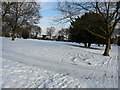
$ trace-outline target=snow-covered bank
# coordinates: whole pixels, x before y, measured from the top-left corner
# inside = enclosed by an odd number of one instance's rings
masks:
[[[22,39],[18,39],[14,42],[11,41],[10,38],[1,38],[3,39],[2,46],[2,63],[2,67],[1,71],[3,72],[3,87],[71,87],[76,88],[74,87],[89,88],[117,88],[118,86],[118,63],[117,65],[118,59],[118,46],[113,45],[110,54],[112,56],[108,57],[102,56],[103,50],[104,52],[104,47],[98,47],[94,45],[93,46],[97,48],[100,48],[100,50],[93,49],[89,49],[72,46],[70,45],[78,45],[75,43],[60,42],[52,41],[32,40],[30,39],[26,40]],[[14,85],[15,82],[22,83],[18,85]],[[29,85],[25,85],[26,81],[27,83],[30,81]],[[58,75],[58,78],[54,79],[56,75]],[[47,71],[48,74],[46,76],[44,75]],[[14,80],[12,84],[11,80]],[[28,78],[26,79],[24,81],[24,78]],[[19,67],[20,64],[20,69]]]

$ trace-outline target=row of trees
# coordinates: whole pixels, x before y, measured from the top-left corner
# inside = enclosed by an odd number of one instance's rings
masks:
[[[77,37],[76,39],[81,38],[80,42],[81,40],[82,42],[82,34],[80,35],[79,31],[80,33],[81,32],[84,30],[84,34],[86,31],[86,38],[89,38],[89,35],[93,40],[97,35],[97,37],[102,39],[102,41],[105,41],[106,45],[105,51],[104,51],[103,55],[108,56],[109,56],[110,45],[111,43],[111,38],[116,26],[120,19],[119,14],[120,16],[119,10],[120,6],[120,2],[98,2],[100,1],[94,2],[67,2],[67,1],[64,3],[59,3],[58,6],[58,11],[62,12],[63,17],[58,20],[65,20],[65,19],[70,22],[71,22],[71,32],[72,34],[72,30],[78,29],[76,30],[79,32],[76,32],[77,35],[79,33],[79,36],[81,37]],[[86,14],[80,18],[77,18],[76,20],[76,16],[80,16],[82,14]],[[71,35],[72,40],[76,34],[73,32],[73,36]],[[92,13],[91,15],[87,16],[86,12],[88,13]],[[94,14],[95,17],[93,18],[91,18],[93,14]],[[82,27],[79,26],[83,25],[82,26]],[[86,41],[88,39],[84,40]],[[98,20],[97,18],[98,16]],[[91,33],[91,37],[90,35]]]
[[[42,31],[41,27],[40,27],[36,25],[28,25],[26,26],[17,28],[17,30],[15,30],[14,34],[14,38],[17,38],[15,37],[20,38],[25,38],[23,39],[31,38],[36,39],[38,35],[40,36]],[[3,29],[2,34],[2,36],[9,37],[13,36],[12,35],[12,31],[10,27],[7,26],[2,28]]]

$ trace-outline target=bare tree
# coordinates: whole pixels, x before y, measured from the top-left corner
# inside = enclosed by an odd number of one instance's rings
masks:
[[[12,40],[15,40],[15,33],[19,27],[26,25],[26,23],[32,24],[37,23],[38,23],[38,21],[41,17],[39,13],[40,7],[38,4],[39,3],[33,2],[3,2],[2,5],[2,13],[3,25],[9,25],[11,27],[12,35]]]
[[[55,27],[54,27],[50,26],[52,27],[47,28],[46,34],[50,36],[50,40],[52,35],[55,31]]]
[[[58,35],[63,36],[67,38],[69,34],[69,28],[62,28],[62,29],[58,31]]]
[[[66,7],[68,8],[64,8],[62,5],[64,4],[61,4],[61,7],[59,3],[58,10],[62,12],[66,17],[60,19],[62,20],[67,18],[68,19],[72,22],[75,19],[70,17],[76,16],[76,14],[75,15],[70,13],[75,13],[75,12],[78,13],[93,12],[98,14],[103,17],[102,18],[101,22],[105,24],[104,25],[106,26],[106,28],[102,28],[101,26],[94,26],[100,28],[101,31],[105,33],[106,36],[102,36],[98,33],[92,32],[94,31],[89,30],[89,28],[85,27],[84,26],[85,30],[86,30],[92,34],[97,36],[106,40],[106,47],[104,52],[103,55],[108,56],[109,56],[110,45],[111,37],[114,31],[115,27],[119,21],[120,19],[119,14],[120,16],[120,12],[119,10],[120,6],[120,2],[100,2],[96,1],[98,2],[65,2],[67,6]],[[71,11],[68,9],[72,8],[74,9],[71,9]]]
[[[30,33],[33,39],[34,37],[36,39],[38,35],[40,36],[42,31],[41,27],[34,25],[32,26],[31,27],[31,31]]]

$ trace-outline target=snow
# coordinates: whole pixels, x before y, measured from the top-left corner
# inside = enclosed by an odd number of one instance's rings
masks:
[[[10,87],[19,88],[43,88],[50,87],[48,88],[57,87],[55,88],[64,87],[70,87],[68,88],[75,87],[80,87],[80,86],[77,80],[73,80],[73,79],[68,77],[68,76],[61,74],[56,74],[49,71],[44,70],[36,67],[27,66],[23,64],[16,62],[11,61],[9,60],[5,60],[5,58],[2,62],[3,66],[2,67],[3,76],[2,79],[3,77],[2,87],[7,88],[12,88]]]
[[[76,88],[74,87],[81,88],[118,88],[118,58],[118,46],[112,44],[112,48],[110,52],[110,56],[103,56],[102,54],[104,50],[105,47],[99,47],[95,45],[92,45],[92,47],[98,48],[100,49],[91,49],[79,47],[79,46],[83,44],[80,44],[68,42],[47,41],[42,40],[38,40],[26,39],[28,40],[22,39],[17,39],[13,43],[10,39],[12,38],[7,38],[1,37],[2,41],[2,58],[1,60],[2,66],[0,69],[2,73],[2,81],[0,81],[1,84],[2,82],[2,87],[5,88],[9,88],[7,87],[14,88],[23,87],[23,88],[27,87],[32,88]]]
[[[0,68],[2,68],[2,62],[1,64],[2,56],[2,39],[0,39]],[[0,70],[0,81],[1,81],[2,81],[2,72]],[[0,89],[2,86],[1,82],[0,82]]]

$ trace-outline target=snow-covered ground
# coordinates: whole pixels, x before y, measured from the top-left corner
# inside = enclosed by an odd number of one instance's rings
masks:
[[[29,88],[76,88],[74,87],[81,88],[117,88],[118,86],[118,46],[112,44],[112,48],[110,52],[110,57],[102,55],[103,51],[104,51],[104,47],[99,47],[95,45],[92,45],[92,47],[98,48],[100,49],[88,49],[79,47],[79,44],[75,43],[65,42],[47,41],[39,40],[26,39],[28,40],[20,39],[15,39],[17,40],[13,42],[12,43],[11,38],[6,38],[2,37],[2,44],[0,47],[2,47],[0,51],[2,51],[2,58],[0,62],[2,66],[1,66],[0,70],[2,73],[2,81],[0,81],[0,85],[1,83],[3,88],[8,88],[8,87],[12,88],[16,88],[20,87],[24,88],[28,87]]]

